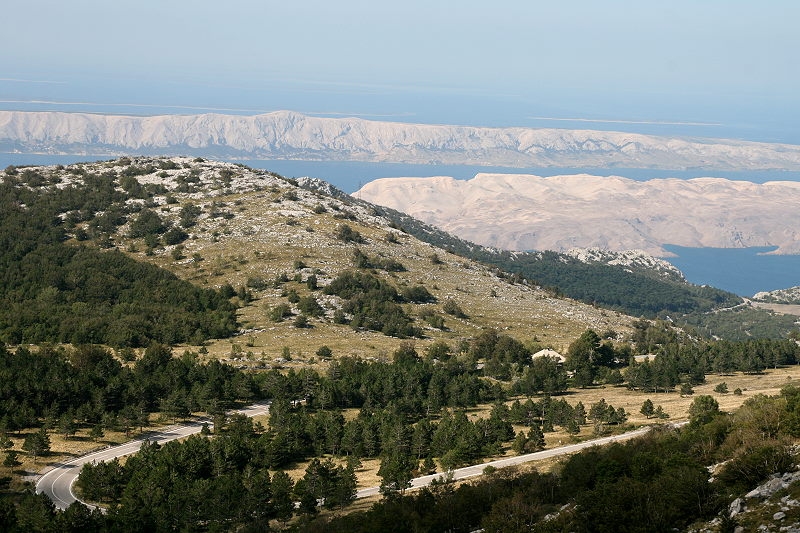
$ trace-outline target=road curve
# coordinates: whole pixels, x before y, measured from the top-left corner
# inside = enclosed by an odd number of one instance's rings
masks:
[[[72,489],[83,465],[91,462],[110,461],[116,458],[137,453],[145,440],[156,443],[162,444],[172,440],[183,438],[200,432],[204,423],[212,424],[209,419],[199,419],[188,423],[170,426],[148,434],[142,437],[117,446],[111,447],[76,458],[62,463],[56,463],[52,469],[43,474],[36,484],[36,492],[46,494],[53,502],[58,509],[64,510],[72,503],[78,500]],[[233,412],[252,417],[268,413],[269,402],[255,404]]]
[[[486,467],[502,468],[566,454],[570,454],[592,446],[627,440],[646,434],[652,428],[649,426],[617,435],[594,439],[578,443],[527,454],[505,458],[453,470],[453,480],[460,480],[481,475]],[[444,477],[443,472],[414,478],[411,482],[411,487],[407,490],[412,490],[428,486],[435,480]],[[379,487],[371,487],[357,491],[356,498],[365,498],[379,494]]]
[[[91,462],[108,461],[138,452],[145,440],[161,444],[200,432],[203,423],[211,423],[206,419],[200,419],[186,424],[170,426],[141,438],[70,460],[63,463],[58,463],[41,477],[36,484],[36,493],[46,493],[58,509],[65,509],[72,503],[78,500],[72,489],[83,465]],[[592,446],[628,440],[645,434],[652,428],[649,426],[617,435],[608,436],[522,455],[505,458],[453,470],[453,480],[461,480],[481,475],[487,467],[502,468],[562,455],[573,453]],[[441,478],[446,474],[438,473],[415,478],[411,482],[410,491],[430,485],[434,481]],[[268,413],[269,404],[265,402],[252,405],[236,412],[252,417]],[[365,498],[380,494],[379,487],[369,487],[357,491],[356,499]]]

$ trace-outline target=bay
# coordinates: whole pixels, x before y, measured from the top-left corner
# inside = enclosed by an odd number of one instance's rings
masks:
[[[682,271],[688,281],[700,285],[710,285],[746,297],[752,296],[758,292],[789,288],[800,285],[800,255],[781,255],[769,254],[777,247],[719,248],[694,248],[671,245],[664,245],[665,249],[677,256],[665,258]]]

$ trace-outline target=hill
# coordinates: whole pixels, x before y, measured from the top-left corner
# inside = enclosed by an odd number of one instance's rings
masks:
[[[9,168],[2,175],[15,218],[6,229],[8,243],[18,238],[19,227],[29,228],[21,235],[36,234],[35,226],[53,232],[48,253],[88,256],[100,269],[111,258],[142,261],[169,271],[175,283],[191,283],[191,305],[169,296],[172,289],[141,290],[155,282],[145,281],[126,287],[100,281],[91,286],[114,288],[103,305],[68,294],[67,272],[84,263],[49,262],[67,269],[51,275],[30,274],[30,290],[5,292],[6,311],[1,320],[4,342],[103,342],[114,345],[145,345],[152,340],[197,344],[204,341],[216,356],[242,358],[248,354],[252,363],[312,352],[323,346],[335,351],[381,358],[396,349],[398,337],[414,337],[422,347],[441,339],[453,344],[472,337],[485,328],[503,330],[523,341],[563,349],[586,328],[621,333],[628,330],[631,315],[677,319],[690,312],[692,328],[728,338],[783,337],[796,326],[788,317],[779,321],[766,310],[750,310],[746,321],[740,314],[704,312],[741,305],[742,299],[719,290],[687,284],[678,272],[644,255],[613,255],[504,252],[475,245],[399,212],[354,198],[317,179],[289,180],[269,172],[199,158],[140,158],[64,166]],[[328,285],[347,271],[362,271],[392,287],[393,319],[365,325],[363,317],[371,313],[340,295],[323,293]],[[136,320],[105,311],[118,300],[148,312],[129,312]],[[24,219],[32,211],[20,205],[45,206],[36,226]],[[225,311],[202,291],[233,297]],[[181,318],[186,309],[198,309],[196,318]],[[123,270],[142,268],[125,261]],[[168,312],[167,302],[181,308]]]
[[[407,504],[420,511],[419,500],[402,498],[411,476],[480,462],[483,458],[526,452],[668,416],[683,417],[691,394],[712,391],[724,402],[754,410],[741,417],[753,439],[718,416],[720,403],[703,393],[689,405],[690,433],[668,430],[635,445],[568,458],[559,479],[547,474],[549,498],[534,513],[551,515],[564,524],[603,523],[613,530],[633,486],[648,501],[666,501],[630,523],[651,525],[660,516],[658,531],[711,517],[728,501],[778,468],[787,469],[789,449],[751,421],[778,420],[786,436],[796,437],[798,391],[789,386],[770,404],[755,392],[792,383],[775,370],[764,380],[764,370],[797,364],[799,346],[793,341],[706,342],[660,321],[650,322],[559,297],[524,278],[454,253],[498,254],[450,236],[405,215],[352,198],[317,180],[289,180],[268,172],[200,159],[143,157],[54,167],[7,168],[2,177],[0,227],[3,273],[0,335],[14,342],[17,329],[43,346],[0,346],[0,444],[5,449],[3,465],[14,477],[53,451],[60,454],[103,444],[105,430],[120,438],[144,430],[154,417],[175,422],[202,410],[214,421],[196,436],[160,446],[146,440],[135,458],[85,466],[76,484],[83,497],[111,505],[108,514],[77,505],[55,514],[45,495],[9,491],[13,477],[0,477],[0,530],[230,529],[287,526],[326,528],[329,513],[314,521],[321,507],[341,516],[361,486],[380,484],[386,498],[371,508],[393,521]],[[524,477],[510,471],[487,477],[490,496],[462,497],[446,482],[422,493],[436,516],[435,506],[469,505],[457,528],[475,530],[498,498],[514,495],[491,487],[496,481],[529,491]],[[654,270],[645,256],[614,257],[619,273],[642,268],[642,276],[681,282],[675,270]],[[224,410],[257,399],[270,399],[269,418],[256,421]],[[709,467],[734,455],[725,485],[711,485]],[[568,342],[566,364],[532,354],[533,348],[548,344],[563,351]],[[685,503],[686,486],[704,496],[702,508]],[[752,453],[741,441],[757,444],[756,463],[738,461]],[[61,336],[79,331],[104,337],[78,340]],[[170,334],[185,344],[176,348],[157,342]],[[597,251],[574,261],[609,261]],[[719,375],[706,382],[709,372],[730,376],[732,396]],[[432,529],[454,529],[455,523],[444,519]],[[630,357],[635,353],[657,354],[638,363]],[[505,513],[497,512],[501,531],[507,531]],[[178,326],[192,320],[198,328],[182,331]],[[753,465],[745,487],[739,474]],[[114,350],[84,342],[114,343]],[[620,498],[599,499],[605,489]],[[148,340],[147,350],[130,349]],[[147,328],[133,320],[145,315]],[[216,332],[205,325],[233,328]]]
[[[190,341],[200,343],[211,337],[229,336],[236,331],[235,308],[225,291],[198,287],[154,265],[136,261],[115,250],[108,236],[127,216],[126,191],[116,189],[108,176],[82,175],[80,180],[61,177],[58,171],[41,173],[28,169],[21,172],[9,167],[0,186],[0,303],[0,341],[11,344],[32,343],[99,343],[117,346],[145,346],[155,341],[169,344]],[[85,245],[91,234],[97,239],[90,245]],[[73,244],[67,243],[68,231],[72,231]],[[140,219],[151,211],[144,209],[139,212]]]
[[[681,272],[667,262],[638,251],[615,252],[597,249],[575,249],[566,254],[551,251],[539,252],[516,252],[484,247],[465,240],[399,211],[386,207],[372,206],[398,226],[421,240],[455,253],[496,267],[521,279],[529,279],[553,292],[590,303],[619,310],[633,316],[654,316],[669,313],[694,313],[699,315],[718,308],[735,306],[744,302],[739,296],[711,287],[694,285],[686,282]],[[307,187],[345,196],[342,192],[331,191],[331,186],[318,179],[299,180]],[[763,336],[757,331],[751,329],[740,332],[744,336]],[[359,198],[350,201],[372,205]]]
[[[33,205],[42,205],[39,227],[55,232],[50,244],[61,254],[85,253],[100,261],[121,256],[160,267],[198,288],[229,296],[239,306],[234,340],[212,340],[206,348],[215,355],[256,360],[308,356],[323,346],[352,355],[384,356],[398,347],[398,337],[413,337],[423,346],[439,339],[453,343],[476,335],[485,328],[498,328],[527,342],[534,340],[562,349],[586,328],[626,332],[630,318],[553,295],[542,289],[413,237],[375,207],[338,193],[333,197],[270,173],[231,164],[187,158],[142,158],[54,167],[7,168],[3,176],[9,202],[16,204],[15,218],[5,222],[9,243],[16,228],[31,226],[27,219]],[[7,295],[16,305],[3,307],[4,341],[26,340],[25,313],[14,312],[31,303],[61,302],[73,308],[81,302],[70,301],[69,265],[63,261],[48,264],[55,272],[30,282],[30,290]],[[383,293],[380,313],[371,306],[377,302],[353,302],[353,295],[330,286],[348,272],[362,275],[360,291],[369,292],[365,284],[376,284]],[[93,342],[137,345],[129,319],[103,315],[114,338],[89,339]],[[138,293],[136,306],[165,292],[149,281],[150,292],[121,287],[119,296],[110,293],[107,304]],[[57,332],[76,330],[61,323],[36,337],[36,342],[69,342]],[[171,340],[195,344],[211,336],[225,337],[234,331],[193,336],[194,330]],[[153,324],[171,323],[172,311],[151,312]],[[110,286],[94,274],[83,281],[91,287]],[[382,323],[367,323],[364,316],[384,316]],[[83,308],[99,306],[83,299]],[[10,265],[16,258],[5,256]]]
[[[753,300],[767,303],[771,303],[792,305],[796,305],[800,304],[800,287],[792,287],[790,288],[767,292],[760,292],[753,296]]]

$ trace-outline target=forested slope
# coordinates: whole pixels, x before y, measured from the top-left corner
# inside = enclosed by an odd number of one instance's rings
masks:
[[[90,175],[59,188],[34,170],[7,169],[0,191],[0,341],[13,344],[50,342],[99,343],[117,346],[145,346],[154,341],[169,344],[191,341],[198,343],[212,337],[225,337],[236,331],[235,307],[224,292],[200,288],[179,279],[173,274],[148,263],[138,262],[115,250],[106,250],[77,242],[67,243],[68,231],[74,231],[77,223],[87,223],[102,245],[104,235],[126,222],[128,217],[142,210],[142,205],[127,203],[133,195],[116,187],[113,179]],[[156,192],[142,188],[137,194],[146,198]],[[78,241],[87,239],[85,232],[76,230]]]

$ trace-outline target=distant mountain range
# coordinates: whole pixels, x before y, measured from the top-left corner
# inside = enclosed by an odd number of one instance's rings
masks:
[[[584,167],[745,170],[800,170],[800,146],[717,139],[663,137],[619,132],[531,128],[495,128],[368,121],[356,118],[321,118],[285,111],[253,116],[211,114],[148,116],[122,116],[80,113],[0,111],[0,150],[8,152],[91,155],[148,154],[178,154],[250,159],[285,159],[415,163],[420,164],[460,164],[517,167]]]
[[[734,248],[756,246],[778,246],[777,253],[800,254],[800,182],[769,182],[761,184],[717,178],[679,179],[657,179],[641,182],[619,177],[601,177],[586,175],[542,177],[528,175],[480,174],[471,180],[461,181],[447,177],[425,178],[386,178],[370,182],[354,195],[359,198],[404,212],[470,241],[488,246],[511,250],[544,250],[567,251],[573,248],[598,247],[616,251],[639,249],[660,257],[671,255],[661,246],[668,244],[690,247]]]

